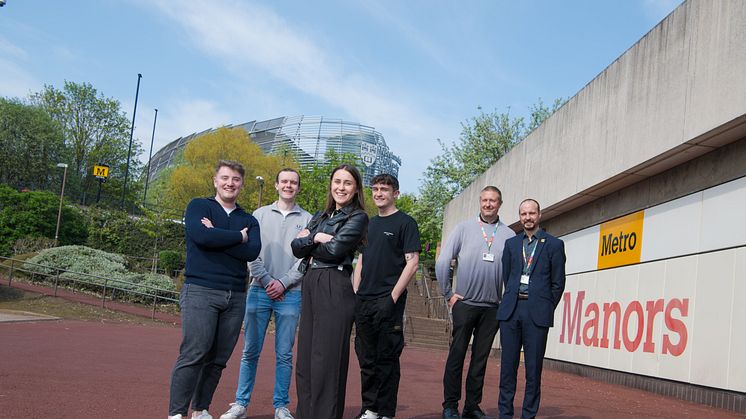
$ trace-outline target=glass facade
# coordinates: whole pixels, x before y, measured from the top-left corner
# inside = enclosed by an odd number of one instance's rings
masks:
[[[252,140],[266,153],[270,153],[285,149],[294,151],[302,167],[322,162],[327,151],[331,149],[340,154],[349,153],[359,157],[362,162],[359,168],[364,178],[364,183],[367,187],[373,176],[383,173],[387,173],[397,176],[402,160],[390,151],[382,135],[370,126],[317,116],[293,116],[261,121],[252,121],[227,128],[242,128],[249,134]],[[214,130],[211,129],[174,140],[153,155],[150,167],[150,180],[156,179],[161,171],[173,164],[172,158],[192,140]]]

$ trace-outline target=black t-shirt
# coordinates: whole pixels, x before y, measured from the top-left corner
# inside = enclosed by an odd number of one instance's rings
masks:
[[[401,273],[406,265],[405,254],[415,252],[419,253],[421,249],[418,226],[414,219],[400,210],[386,217],[377,216],[371,218],[368,227],[368,241],[362,252],[363,257],[362,278],[357,295],[364,299],[370,299],[390,294],[397,282]]]

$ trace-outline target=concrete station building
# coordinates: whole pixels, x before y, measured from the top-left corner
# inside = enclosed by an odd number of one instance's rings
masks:
[[[566,241],[568,285],[555,314],[555,327],[551,329],[546,357],[550,366],[746,414],[746,148],[746,0],[687,0],[615,61],[446,207],[443,231],[445,238],[459,221],[475,216],[480,189],[493,183],[503,191],[502,220],[518,231],[518,205],[526,197],[536,198],[542,205],[544,229]]]

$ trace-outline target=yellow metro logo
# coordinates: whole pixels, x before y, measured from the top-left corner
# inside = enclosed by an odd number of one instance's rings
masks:
[[[642,243],[642,235],[644,215],[644,211],[640,211],[601,224],[600,228],[598,252],[598,269],[627,265],[640,262]]]
[[[108,177],[109,173],[109,166],[104,166],[94,165],[93,168],[93,172],[94,176],[99,177],[105,178]]]

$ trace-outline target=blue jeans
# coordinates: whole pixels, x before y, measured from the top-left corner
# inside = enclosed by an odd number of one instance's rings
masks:
[[[213,289],[193,284],[184,284],[180,297],[182,325],[182,340],[179,354],[172,374],[170,390],[169,415],[181,414],[186,417],[190,401],[193,410],[200,411],[209,408],[214,393],[226,364],[232,353],[239,336],[246,303],[246,293]]]
[[[255,381],[258,360],[262,349],[266,332],[270,318],[274,312],[275,320],[275,348],[276,358],[273,403],[274,408],[284,407],[290,404],[288,392],[292,373],[292,353],[301,306],[301,291],[293,290],[286,292],[282,301],[275,301],[269,298],[263,288],[253,285],[249,290],[244,323],[245,335],[245,343],[241,361],[236,399],[236,403],[245,406],[249,404]]]

